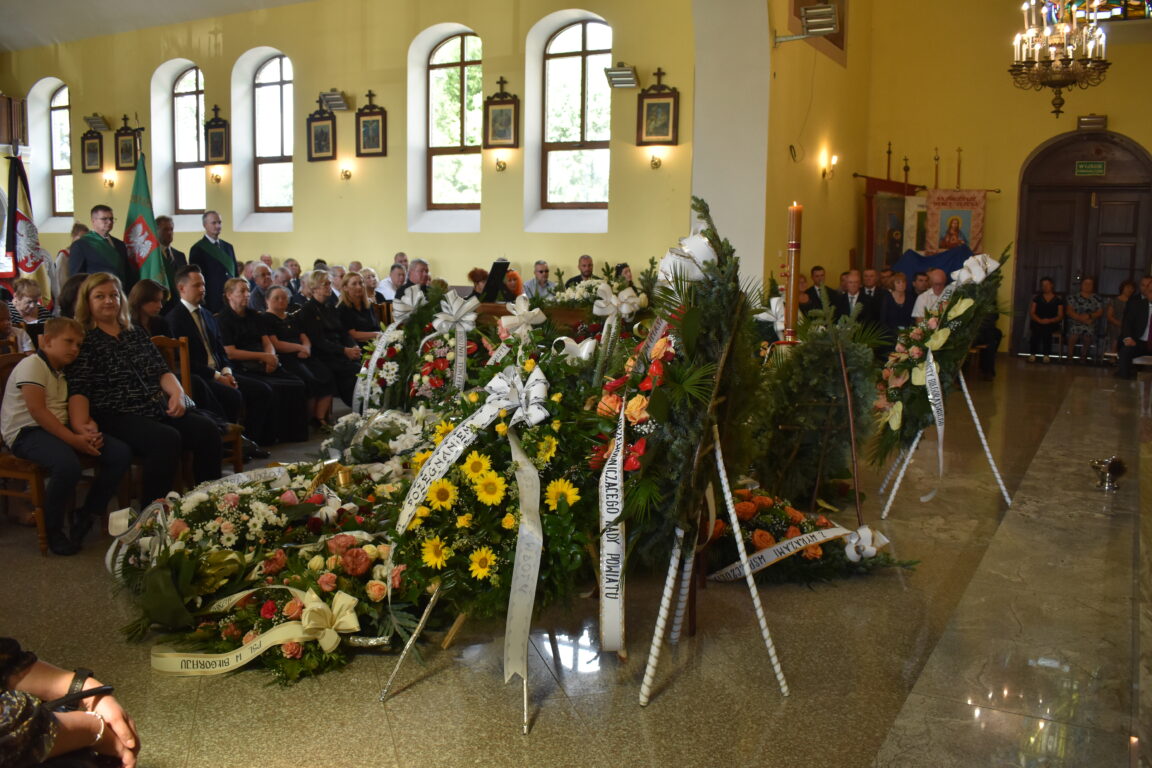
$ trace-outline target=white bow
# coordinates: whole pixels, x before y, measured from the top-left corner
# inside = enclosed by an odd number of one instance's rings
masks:
[[[426,303],[427,299],[420,287],[415,285],[409,287],[402,296],[394,299],[392,304],[393,312],[393,318],[395,323],[402,323],[414,312],[422,305]]]
[[[610,319],[618,315],[626,318],[631,316],[641,308],[641,302],[635,291],[630,287],[624,289],[617,294],[613,294],[611,286],[606,283],[599,286],[596,299],[593,306],[593,314]]]
[[[522,342],[528,342],[532,328],[543,323],[548,319],[540,309],[531,309],[528,297],[522,294],[516,298],[515,302],[507,303],[506,308],[510,314],[500,319],[502,327],[510,334],[514,332],[519,336]]]
[[[698,232],[688,237],[679,239],[679,246],[671,248],[661,260],[658,270],[661,283],[672,284],[676,276],[680,276],[689,281],[696,282],[704,280],[703,263],[716,260],[716,255],[705,237]]]
[[[974,283],[979,284],[1000,266],[999,262],[987,254],[977,254],[966,259],[961,269],[951,273],[952,279],[958,284]]]
[[[550,415],[543,404],[547,402],[548,382],[540,367],[535,368],[526,381],[522,382],[516,367],[508,366],[488,383],[484,389],[490,394],[486,403],[510,411],[518,411],[509,422],[513,425],[523,422],[530,426],[538,424]]]
[[[476,309],[481,302],[475,297],[464,300],[456,292],[451,292],[441,301],[441,311],[434,316],[432,323],[436,331],[440,333],[448,333],[457,329],[467,332],[473,331],[477,316]]]
[[[774,323],[775,330],[778,336],[782,335],[785,328],[785,314],[784,299],[781,297],[772,297],[769,302],[769,306],[760,313],[754,316],[754,319],[761,321]]]
[[[570,337],[557,338],[553,343],[553,350],[557,352],[555,348],[557,344],[562,344],[563,348],[561,352],[564,356],[567,363],[573,365],[577,364],[581,361],[591,360],[595,353],[597,342],[594,337],[590,337],[582,342],[578,343]]]
[[[859,562],[861,559],[875,557],[878,553],[889,541],[882,533],[872,531],[869,526],[863,525],[858,530],[851,533],[845,538],[845,555],[852,562]]]
[[[352,633],[360,630],[360,625],[354,609],[359,600],[342,591],[335,593],[331,607],[314,593],[311,589],[304,597],[304,607],[301,618],[305,633],[316,639],[323,650],[330,653],[336,649],[340,642],[338,633]]]

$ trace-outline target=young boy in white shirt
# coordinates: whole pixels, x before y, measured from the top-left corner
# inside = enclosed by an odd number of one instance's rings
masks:
[[[78,552],[84,536],[106,508],[131,460],[131,450],[122,441],[95,431],[77,433],[69,428],[68,385],[62,370],[76,359],[84,336],[82,325],[70,318],[53,318],[45,323],[38,354],[28,356],[15,366],[8,381],[0,411],[0,434],[16,456],[39,464],[49,472],[44,501],[44,511],[49,547],[56,555],[71,555]],[[96,456],[99,465],[84,506],[74,512],[69,535],[64,534],[64,521],[75,504],[76,488],[82,472],[80,455]]]
[[[29,352],[34,351],[34,345],[28,333],[20,327],[14,326],[11,319],[9,306],[8,302],[0,300],[0,354],[6,354],[18,352]]]

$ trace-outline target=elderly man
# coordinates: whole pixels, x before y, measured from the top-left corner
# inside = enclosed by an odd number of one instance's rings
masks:
[[[271,254],[265,253],[260,255],[260,261],[270,268],[268,269],[273,269],[273,259]]]
[[[69,274],[105,272],[115,275],[121,280],[124,289],[127,293],[138,279],[138,271],[135,265],[130,259],[124,242],[110,234],[115,218],[111,207],[99,203],[91,209],[91,231],[74,241],[69,252]]]
[[[537,260],[534,265],[534,278],[526,283],[524,287],[524,293],[530,298],[550,298],[555,292],[556,284],[548,280],[550,269],[547,262],[543,260]]]
[[[393,264],[398,264],[403,267],[405,274],[407,280],[407,273],[409,266],[409,259],[405,252],[397,252],[393,259]]]
[[[913,320],[923,319],[928,311],[935,309],[949,280],[948,276],[943,269],[933,268],[927,274],[929,288],[917,297],[912,313]]]
[[[216,211],[210,210],[203,214],[202,219],[205,235],[193,245],[189,255],[189,264],[199,266],[205,285],[204,305],[214,313],[219,312],[225,305],[223,289],[226,280],[239,275],[239,267],[233,246],[220,238],[222,227],[222,219]]]
[[[250,291],[248,307],[258,311],[267,311],[266,293],[273,283],[272,274],[267,265],[263,263],[257,263],[253,268],[253,281],[255,285]]]
[[[427,286],[431,282],[431,278],[428,264],[425,260],[417,258],[411,261],[408,270],[408,279],[397,292],[397,296],[402,296],[407,289],[412,286],[419,286],[422,292],[427,293]]]
[[[879,297],[873,297],[864,293],[861,288],[861,273],[852,269],[843,279],[845,290],[837,296],[834,305],[836,309],[837,316],[847,316],[852,317],[861,323],[878,323],[880,318]]]
[[[581,256],[578,261],[578,274],[568,279],[565,283],[566,288],[572,287],[593,277],[594,266],[593,261],[591,256],[586,254]]]
[[[175,301],[175,280],[176,270],[188,264],[186,255],[173,247],[174,225],[173,220],[170,216],[162,215],[155,218],[157,229],[157,236],[161,252],[163,266],[167,280],[167,285]]]
[[[286,286],[292,295],[297,295],[300,291],[300,285],[301,267],[298,261],[292,257],[284,261],[284,266],[290,273],[290,278]]]
[[[363,272],[364,267],[361,261],[357,260],[353,260],[349,262],[348,269],[349,272]]]
[[[877,270],[872,268],[863,270],[862,277],[862,286],[861,290],[864,295],[878,299],[880,298],[878,291],[882,289],[879,284],[879,274]]]

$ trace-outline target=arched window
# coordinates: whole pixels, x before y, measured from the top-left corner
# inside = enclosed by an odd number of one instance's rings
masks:
[[[428,208],[479,208],[481,200],[481,141],[483,108],[481,39],[472,32],[450,36],[434,48],[428,58],[428,104],[427,115],[428,137],[427,161],[428,177]]]
[[[255,211],[260,212],[291,212],[293,203],[293,175],[292,164],[293,142],[293,67],[290,59],[282,54],[270,58],[256,70],[253,92],[254,105],[255,187]]]
[[[54,216],[72,216],[74,208],[73,197],[73,180],[71,159],[69,90],[65,84],[54,91],[50,99],[49,116],[49,137],[52,183],[52,204]]]
[[[543,125],[541,189],[543,208],[606,208],[608,204],[609,176],[610,90],[602,70],[611,65],[612,30],[607,24],[597,21],[581,21],[564,27],[551,36],[544,48]]]
[[[204,126],[205,117],[203,76],[199,67],[193,66],[181,73],[174,82],[172,93],[172,134],[175,182],[175,212],[184,214],[201,213],[206,209],[206,188],[204,168],[205,155]]]

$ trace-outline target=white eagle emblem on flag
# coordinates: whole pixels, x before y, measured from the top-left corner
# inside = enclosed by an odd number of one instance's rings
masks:
[[[155,235],[147,225],[142,216],[134,221],[126,233],[125,242],[128,251],[136,266],[140,267],[151,253],[158,247],[158,241]]]

